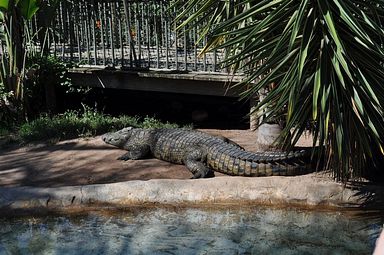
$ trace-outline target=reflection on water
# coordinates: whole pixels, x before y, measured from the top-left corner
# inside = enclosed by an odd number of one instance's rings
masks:
[[[173,209],[155,208],[151,209],[134,210],[116,214],[94,213],[84,216],[0,219],[0,254],[371,254],[373,249],[375,240],[380,228],[371,221],[350,216],[346,214],[333,212],[311,212],[292,209],[284,209],[256,208],[248,209],[242,208],[198,209],[194,208],[184,209]]]

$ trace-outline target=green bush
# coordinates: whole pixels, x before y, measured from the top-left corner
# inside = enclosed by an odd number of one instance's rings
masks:
[[[27,115],[29,119],[33,119],[37,117],[42,113],[46,113],[53,114],[56,110],[56,89],[63,88],[68,91],[72,85],[70,79],[66,75],[67,71],[70,66],[56,58],[51,56],[36,56],[38,55],[29,57],[26,64],[27,68],[24,92],[24,104]]]
[[[167,123],[163,123],[157,119],[156,119],[152,117],[148,117],[148,116],[144,118],[143,122],[141,122],[139,126],[143,128],[175,128],[179,126],[176,124],[165,122]]]
[[[178,125],[169,123],[163,123],[154,118],[146,117],[141,121],[138,117],[123,116],[115,117],[98,112],[84,105],[84,112],[72,111],[68,111],[62,114],[51,117],[45,115],[35,120],[26,123],[21,126],[18,132],[20,139],[25,142],[41,140],[60,140],[81,137],[96,136],[104,133],[121,129],[127,126],[149,128],[173,128],[178,127]]]

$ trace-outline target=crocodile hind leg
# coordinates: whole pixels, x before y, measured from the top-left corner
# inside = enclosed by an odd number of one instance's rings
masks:
[[[198,149],[195,150],[192,150],[186,153],[186,154],[183,161],[185,165],[188,169],[193,175],[192,179],[213,177],[214,176],[214,172],[203,163],[206,162],[206,153]]]
[[[124,147],[126,148],[123,148],[129,151],[118,158],[120,160],[127,160],[132,159],[132,160],[144,158],[148,156],[150,152],[150,146],[146,144],[133,144]]]

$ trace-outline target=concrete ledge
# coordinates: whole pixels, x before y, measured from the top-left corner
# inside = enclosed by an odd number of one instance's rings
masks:
[[[69,70],[68,75],[71,79],[73,84],[77,86],[84,86],[114,89],[122,89],[142,91],[164,92],[202,95],[239,98],[240,88],[229,88],[231,84],[233,85],[241,80],[241,76],[232,76],[225,74],[205,73],[187,72],[189,73],[180,72],[152,71],[127,70],[91,68],[78,68]]]
[[[255,178],[233,177],[218,177],[210,179],[188,180],[178,180],[162,179],[143,181],[132,181],[117,183],[80,186],[73,186],[54,188],[25,187],[5,188],[0,188],[0,212],[22,210],[70,210],[75,207],[93,207],[98,204],[105,204],[118,207],[148,203],[170,205],[186,204],[245,203],[279,205],[290,205],[310,207],[319,206],[342,208],[359,206],[363,201],[363,195],[360,191],[349,188],[344,185],[334,182],[326,178],[320,178],[313,175],[306,175],[297,177],[271,177]]]
[[[112,73],[124,73],[137,74],[141,77],[162,78],[184,80],[192,80],[213,81],[228,82],[232,82],[236,83],[242,81],[245,75],[240,75],[238,74],[234,75],[226,73],[210,72],[204,72],[186,71],[167,69],[163,69],[133,70],[123,70],[118,68],[114,69],[109,69],[104,66],[96,66],[82,65],[82,66],[70,69],[69,72],[72,73],[86,73],[90,74],[101,71]]]

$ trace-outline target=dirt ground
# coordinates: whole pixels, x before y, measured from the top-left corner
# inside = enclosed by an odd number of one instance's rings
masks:
[[[0,149],[0,186],[29,186],[52,187],[107,183],[135,180],[164,179],[187,179],[192,177],[192,174],[187,170],[185,166],[173,164],[155,159],[121,161],[116,159],[126,152],[122,150],[106,144],[98,137],[93,138],[83,138],[63,141],[53,145],[46,145],[38,144],[20,147],[15,146],[10,148]],[[247,130],[202,130],[212,134],[225,136],[241,145],[246,149],[252,151],[257,151],[256,138],[257,133]],[[216,177],[224,174],[215,173]],[[299,145],[305,145],[306,141],[304,141]]]

